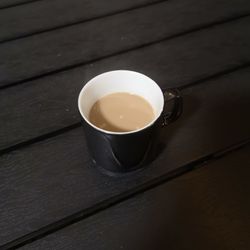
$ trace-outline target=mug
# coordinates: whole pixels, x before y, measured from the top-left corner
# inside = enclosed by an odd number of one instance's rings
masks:
[[[79,95],[78,102],[78,106],[81,116],[85,132],[87,143],[93,162],[96,166],[107,174],[112,175],[118,175],[130,172],[141,168],[149,163],[154,156],[153,149],[157,142],[158,133],[161,128],[176,120],[180,115],[182,111],[182,99],[178,89],[170,89],[163,92],[155,81],[143,74],[137,72],[125,70],[116,70],[101,74],[88,81],[82,89]],[[91,108],[97,100],[108,94],[116,93],[119,92],[126,92],[141,96],[149,102],[153,108],[155,116],[153,120],[143,128],[137,130],[126,132],[113,132],[102,129],[96,126],[90,122],[88,117]],[[165,108],[171,104],[171,111],[165,112]]]

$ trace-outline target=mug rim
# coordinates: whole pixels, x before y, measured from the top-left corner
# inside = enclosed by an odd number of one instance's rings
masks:
[[[91,78],[82,88],[79,94],[78,99],[78,109],[81,115],[81,116],[84,120],[86,122],[92,127],[97,130],[106,134],[115,135],[125,135],[137,133],[146,129],[152,126],[158,119],[161,115],[163,110],[164,104],[164,98],[163,93],[161,89],[157,83],[154,80],[147,76],[139,72],[128,70],[111,70],[113,71],[108,71],[95,76],[96,77]],[[96,126],[88,120],[88,119],[84,114],[82,111],[81,106],[81,98],[84,92],[87,88],[90,85],[98,78],[99,78],[107,74],[111,74],[116,72],[123,72],[134,73],[138,75],[140,75],[146,78],[152,82],[160,91],[162,95],[161,95],[163,100],[161,110],[157,116],[149,123],[145,126],[139,129],[134,130],[130,131],[120,132],[111,131],[100,128]]]

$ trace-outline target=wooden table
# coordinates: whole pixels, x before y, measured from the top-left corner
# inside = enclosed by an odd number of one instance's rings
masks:
[[[95,249],[119,249],[140,250],[175,249],[180,250],[225,249],[250,250],[250,14],[250,0],[170,0],[166,1],[152,0],[70,0],[1,0],[0,5],[0,205],[0,249]],[[156,80],[162,88],[179,87],[184,99],[184,112],[179,120],[163,131],[164,144],[158,158],[145,169],[130,176],[118,178],[106,176],[91,166],[77,108],[77,96],[84,83],[97,74],[114,69],[128,69],[141,72]]]

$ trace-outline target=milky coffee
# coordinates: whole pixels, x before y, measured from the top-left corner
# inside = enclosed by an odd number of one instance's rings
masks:
[[[95,102],[91,109],[89,113],[89,121],[96,126],[102,129],[115,132],[126,132],[136,130],[144,127],[151,122],[154,118],[154,111],[152,107],[147,100],[137,95],[124,92],[117,92],[105,96]]]

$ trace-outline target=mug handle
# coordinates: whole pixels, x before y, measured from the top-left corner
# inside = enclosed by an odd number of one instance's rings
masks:
[[[177,89],[166,89],[163,91],[164,99],[164,110],[167,105],[167,103],[173,102],[173,107],[171,111],[167,112],[163,111],[163,117],[162,126],[166,126],[178,119],[182,113],[183,109],[183,100],[180,91]]]

